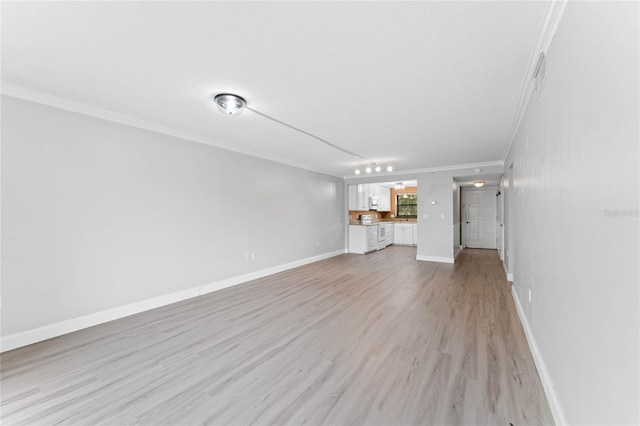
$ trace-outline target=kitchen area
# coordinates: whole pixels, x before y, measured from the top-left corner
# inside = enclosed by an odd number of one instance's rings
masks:
[[[417,246],[417,210],[418,206],[417,193],[417,181],[400,181],[394,182],[348,185],[349,228],[348,233],[349,253],[365,254],[380,250],[392,245]]]

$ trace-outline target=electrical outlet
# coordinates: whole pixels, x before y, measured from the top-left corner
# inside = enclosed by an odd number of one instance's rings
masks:
[[[255,260],[256,256],[255,252],[251,252],[250,254],[250,258],[251,260]]]
[[[245,260],[249,260],[250,257],[248,252],[245,252]]]
[[[528,300],[531,305],[532,299],[532,291],[530,287],[528,290]]]
[[[440,217],[441,219],[445,219],[445,215],[443,214],[441,214]]]
[[[317,246],[320,246],[320,240],[317,240]]]

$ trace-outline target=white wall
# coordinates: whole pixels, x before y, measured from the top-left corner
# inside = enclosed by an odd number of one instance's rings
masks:
[[[160,134],[3,96],[2,102],[2,336],[9,335],[131,303],[338,250],[343,250],[345,229],[344,180]],[[246,252],[255,252],[256,260],[245,259]]]
[[[512,202],[508,214],[513,216],[513,237],[515,254],[514,285],[568,423],[602,425],[639,424],[639,282],[639,139],[639,3],[569,2],[548,54],[548,79],[540,96],[531,100],[506,164],[507,169],[513,162]],[[532,303],[528,302],[528,289],[532,290]]]
[[[418,180],[418,195],[419,205],[417,258],[422,260],[437,261],[452,261],[454,257],[454,210],[452,192],[453,179],[450,173],[430,173],[419,175]]]

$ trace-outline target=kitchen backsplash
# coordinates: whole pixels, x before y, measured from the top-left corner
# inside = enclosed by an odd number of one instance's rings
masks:
[[[349,223],[359,223],[359,216],[364,214],[372,216],[372,222],[386,221],[403,222],[416,223],[418,219],[400,219],[393,217],[391,212],[364,211],[349,211]]]
[[[350,223],[354,223],[358,222],[358,217],[363,214],[372,215],[372,222],[383,221],[391,221],[416,223],[418,219],[399,219],[394,217],[394,214],[396,206],[396,194],[413,193],[417,193],[417,187],[405,187],[407,188],[396,190],[395,188],[391,188],[390,194],[391,202],[391,212],[363,211],[349,211],[349,219]]]

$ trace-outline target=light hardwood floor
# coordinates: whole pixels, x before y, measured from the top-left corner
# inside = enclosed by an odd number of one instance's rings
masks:
[[[454,265],[415,261],[415,248],[394,246],[368,255],[343,255],[244,284],[5,353],[1,361],[1,394],[2,424],[48,425],[57,424],[209,424],[410,425],[552,424],[552,418],[498,256],[495,250],[464,250]]]

